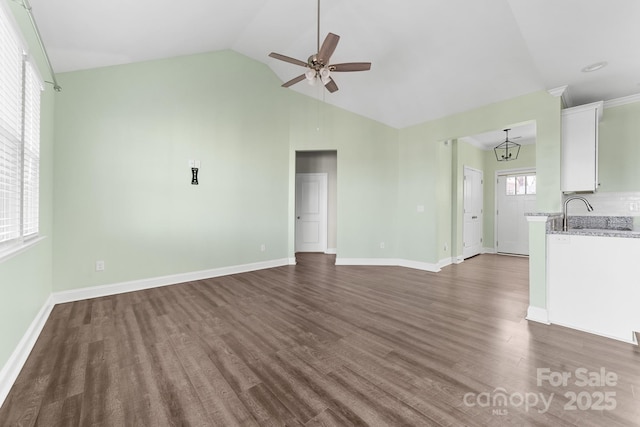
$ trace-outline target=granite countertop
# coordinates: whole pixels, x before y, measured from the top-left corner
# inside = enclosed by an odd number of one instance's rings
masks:
[[[632,217],[602,216],[568,216],[568,231],[561,231],[561,224],[548,230],[548,234],[581,235],[585,236],[608,237],[640,238],[640,230],[635,230]]]
[[[602,229],[578,228],[570,228],[566,231],[558,230],[550,230],[548,234],[578,235],[586,236],[607,237],[639,238],[640,238],[640,230],[624,230]]]

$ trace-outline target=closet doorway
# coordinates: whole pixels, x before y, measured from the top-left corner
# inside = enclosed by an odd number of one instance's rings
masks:
[[[296,152],[295,227],[295,252],[323,252],[329,254],[336,254],[337,250],[337,151],[328,150],[324,151],[300,151]],[[320,218],[323,214],[325,217],[324,226]]]

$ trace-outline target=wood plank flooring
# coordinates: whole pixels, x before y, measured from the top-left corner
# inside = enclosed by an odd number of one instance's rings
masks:
[[[0,412],[0,426],[426,426],[436,425],[453,426],[539,425],[552,426],[640,426],[640,354],[638,347],[556,326],[547,326],[524,321],[528,302],[528,259],[483,254],[435,274],[406,268],[334,266],[334,256],[300,253],[295,265],[60,305],[56,305],[35,347]],[[605,384],[582,385],[581,378],[604,371],[616,376]],[[569,374],[566,384],[553,382]]]

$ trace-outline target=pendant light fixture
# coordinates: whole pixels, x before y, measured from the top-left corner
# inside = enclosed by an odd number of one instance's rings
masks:
[[[504,129],[506,134],[505,141],[500,144],[494,148],[494,150],[497,161],[509,161],[517,159],[520,149],[521,145],[509,140],[508,132],[512,129]]]

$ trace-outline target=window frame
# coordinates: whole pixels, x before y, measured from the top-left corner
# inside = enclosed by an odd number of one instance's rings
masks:
[[[0,70],[0,93],[5,99],[0,105],[0,193],[0,226],[10,230],[0,235],[0,263],[18,254],[45,238],[40,235],[40,113],[44,85],[35,61],[28,54],[27,46],[10,10],[0,2],[0,37],[3,43],[0,47],[0,67],[7,67]],[[10,149],[14,152],[8,154]]]
[[[517,173],[503,174],[506,180],[505,189],[505,196],[510,197],[519,196],[523,196],[536,195],[537,191],[537,181],[535,172],[525,172],[523,173]],[[534,178],[536,181],[535,188],[534,192],[529,192],[530,187],[529,180],[530,178]],[[521,193],[518,192],[520,187],[518,183],[518,178],[520,178],[524,181],[521,187],[525,190]],[[513,193],[509,193],[509,180],[513,180]]]

